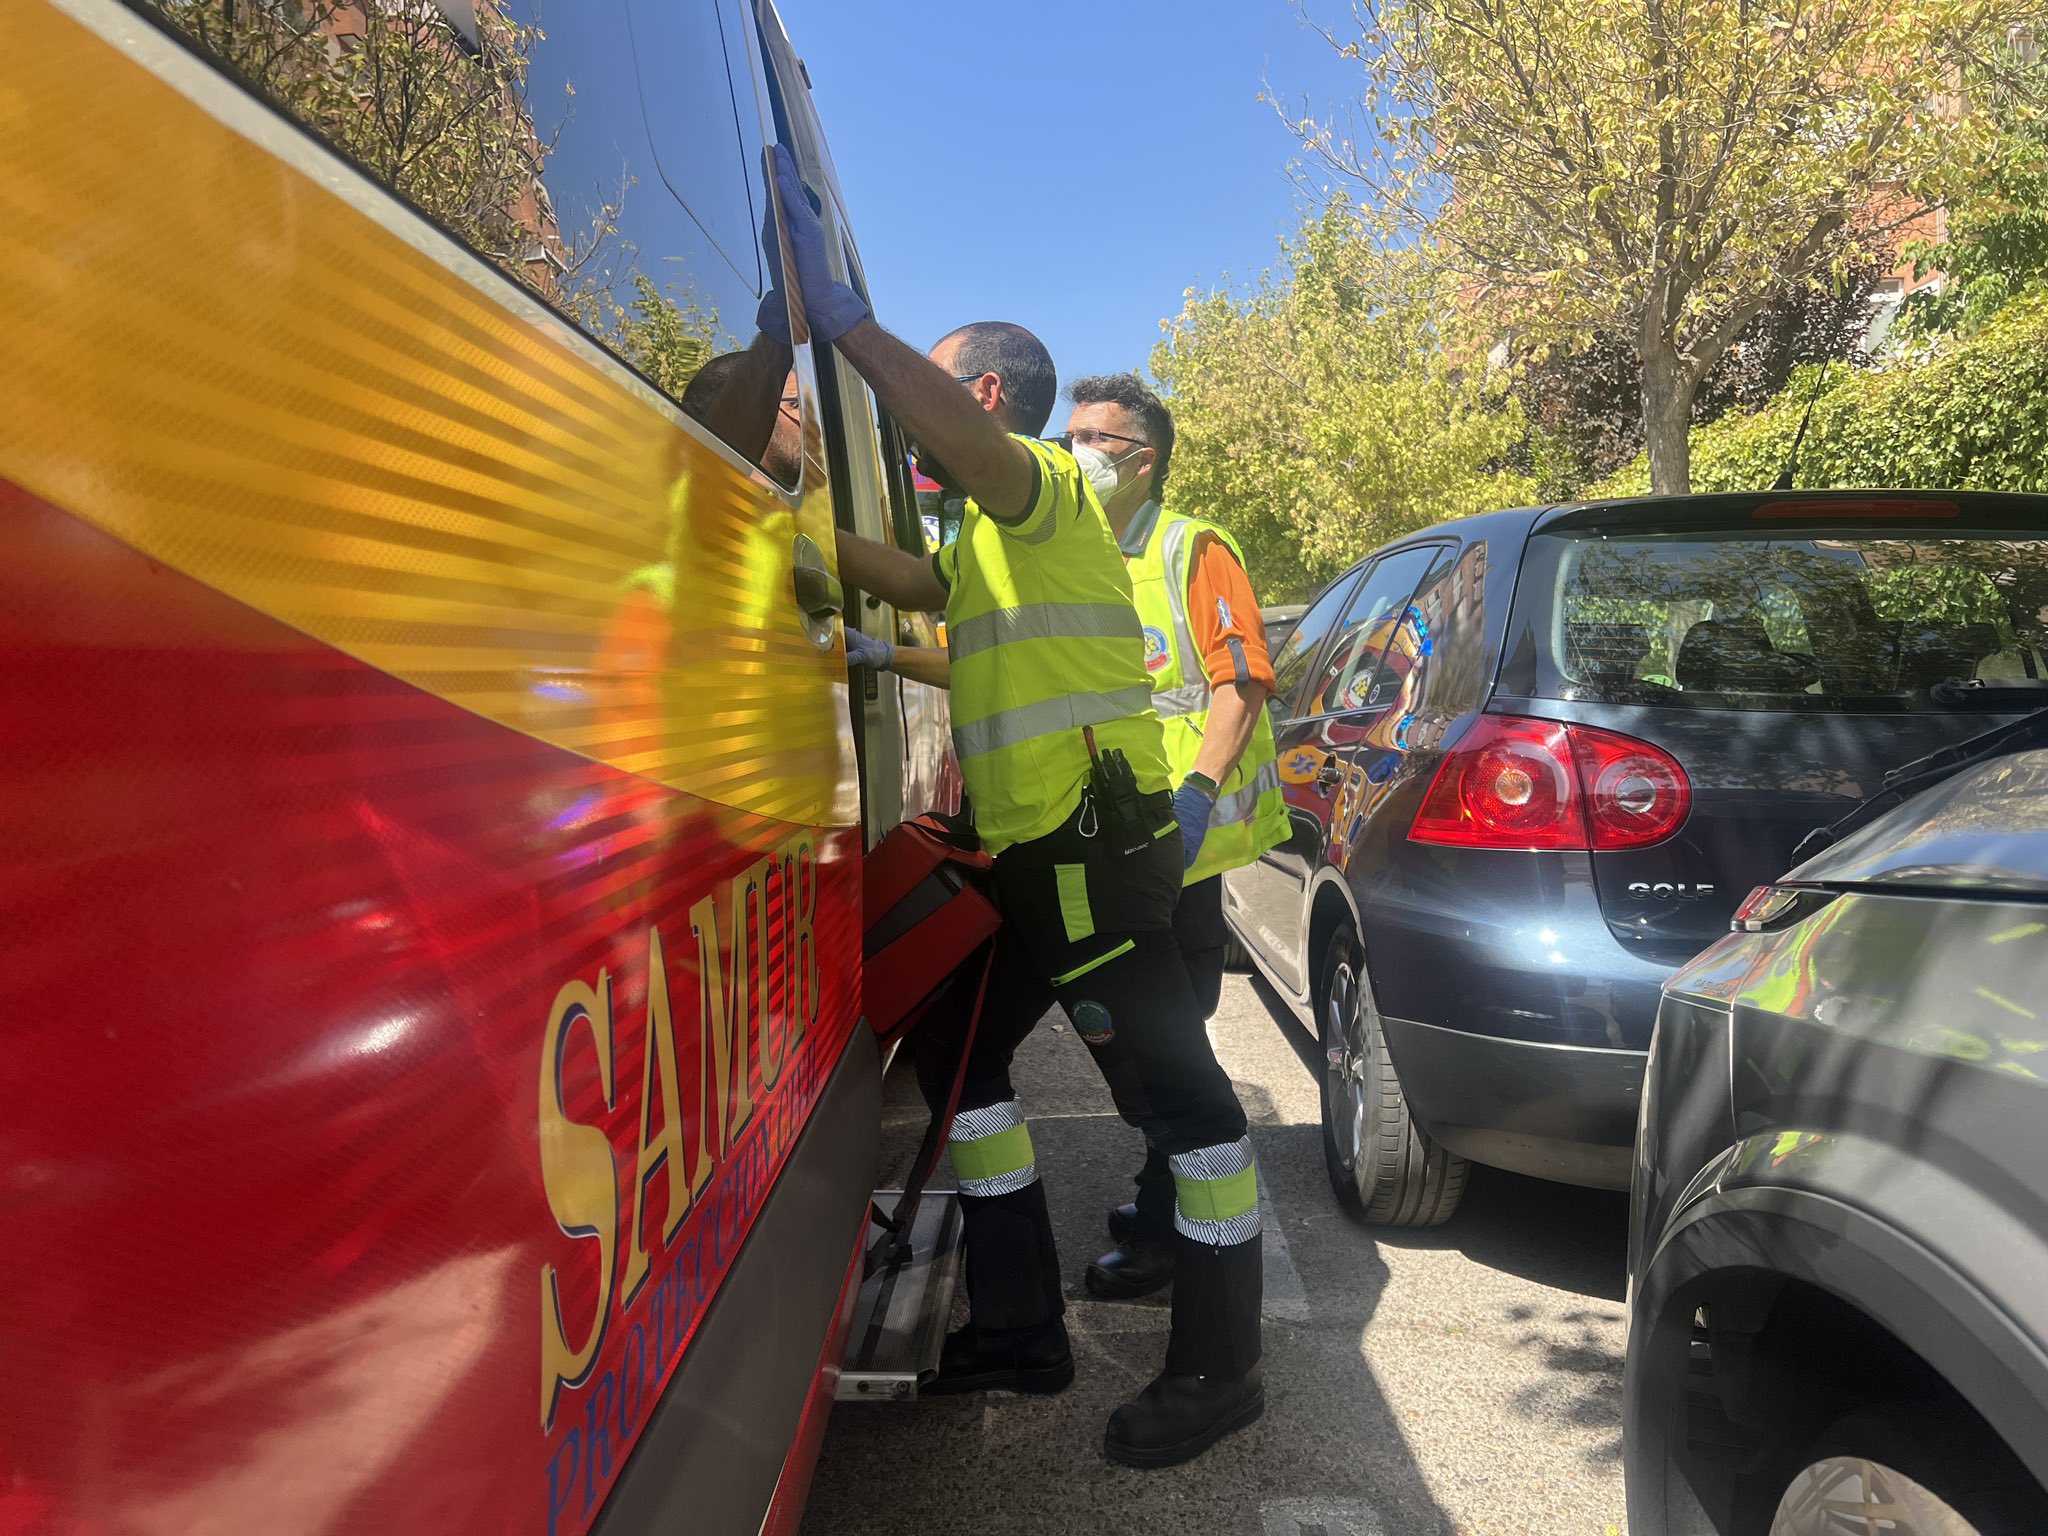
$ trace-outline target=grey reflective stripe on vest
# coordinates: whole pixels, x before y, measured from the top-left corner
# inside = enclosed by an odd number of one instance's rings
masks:
[[[948,649],[954,663],[1003,643],[1042,638],[1080,639],[1127,638],[1142,640],[1142,628],[1132,607],[1126,604],[1036,603],[996,609],[948,627]]]
[[[1079,692],[1016,707],[967,724],[954,723],[952,734],[957,757],[964,761],[1066,729],[1103,724],[1142,713],[1151,706],[1152,696],[1149,686],[1141,683],[1107,694]]]
[[[1168,525],[1162,541],[1161,558],[1166,578],[1166,594],[1169,610],[1173,617],[1178,659],[1184,682],[1196,678],[1207,691],[1207,678],[1203,658],[1195,648],[1186,613],[1186,571],[1179,558],[1190,534],[1191,523],[1176,519]]]
[[[1162,719],[1184,716],[1208,710],[1211,706],[1212,690],[1204,683],[1188,684],[1153,694],[1153,706]]]
[[[1255,820],[1259,801],[1266,792],[1280,788],[1277,761],[1260,765],[1251,783],[1229,794],[1220,796],[1214,804],[1209,821],[1211,828]]]

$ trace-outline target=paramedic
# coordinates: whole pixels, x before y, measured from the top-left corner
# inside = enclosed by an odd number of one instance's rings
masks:
[[[1073,403],[1065,437],[1100,498],[1132,581],[1155,710],[1161,715],[1187,864],[1173,929],[1204,1019],[1217,1007],[1229,937],[1223,914],[1222,873],[1254,862],[1290,835],[1272,724],[1265,707],[1275,685],[1256,599],[1235,541],[1217,525],[1162,510],[1161,501],[1174,442],[1174,422],[1165,404],[1133,374],[1083,378],[1067,391]],[[1084,1279],[1091,1293],[1111,1299],[1139,1297],[1159,1290],[1172,1281],[1173,1184],[1166,1156],[1153,1145],[1136,1180],[1139,1198],[1110,1212],[1109,1225],[1117,1246],[1089,1266]]]
[[[1208,1042],[1171,930],[1185,862],[1130,584],[1105,516],[1071,454],[1029,435],[1043,430],[1055,396],[1051,358],[1022,327],[986,322],[948,334],[926,359],[877,327],[862,298],[831,275],[822,231],[785,149],[776,149],[778,187],[813,340],[833,343],[918,445],[921,469],[968,496],[959,538],[930,559],[841,533],[841,572],[852,585],[904,608],[946,611],[955,748],[1004,913],[991,988],[948,1144],[961,1192],[973,1321],[947,1339],[934,1391],[1060,1391],[1074,1375],[1049,1213],[1009,1066],[1015,1048],[1056,1000],[1089,1046],[1122,1114],[1167,1156],[1175,1190],[1174,1298],[1164,1371],[1109,1418],[1105,1454],[1134,1466],[1183,1462],[1262,1413],[1259,1206],[1244,1113]],[[1131,795],[1096,793],[1086,728],[1105,757],[1121,753],[1135,781]]]

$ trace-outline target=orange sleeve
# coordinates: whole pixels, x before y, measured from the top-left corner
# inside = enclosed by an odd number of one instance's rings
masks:
[[[1211,535],[1199,540],[1190,573],[1188,610],[1190,629],[1212,687],[1244,680],[1257,680],[1270,692],[1276,683],[1264,636],[1264,625],[1247,575],[1226,544]]]

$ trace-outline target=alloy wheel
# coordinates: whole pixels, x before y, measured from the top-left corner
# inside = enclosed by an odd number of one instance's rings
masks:
[[[1979,1528],[1940,1497],[1900,1471],[1861,1456],[1829,1456],[1808,1466],[1786,1490],[1771,1527],[1771,1536],[1939,1536],[1979,1536]]]
[[[1365,1077],[1366,1032],[1364,1010],[1368,1006],[1351,956],[1340,957],[1332,968],[1326,993],[1323,1044],[1325,1049],[1329,1127],[1333,1152],[1343,1170],[1355,1171],[1364,1149],[1367,1132],[1367,1095]]]

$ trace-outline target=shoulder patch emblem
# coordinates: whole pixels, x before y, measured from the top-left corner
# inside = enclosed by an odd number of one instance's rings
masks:
[[[1215,599],[1218,621],[1225,629],[1233,627],[1233,620],[1231,611],[1227,598],[1219,596]]]

